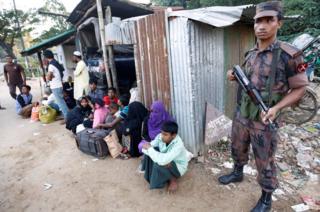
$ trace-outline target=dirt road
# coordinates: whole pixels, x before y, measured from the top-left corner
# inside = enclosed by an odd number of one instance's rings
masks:
[[[178,192],[173,195],[168,195],[165,190],[150,190],[142,175],[136,171],[139,163],[139,159],[131,159],[127,161],[108,158],[104,160],[94,161],[92,157],[79,152],[70,133],[57,123],[46,125],[39,123],[32,123],[28,120],[23,120],[16,115],[14,109],[14,101],[10,98],[5,83],[0,81],[0,103],[8,109],[0,112],[0,211],[64,211],[106,211],[110,212],[115,211],[167,211],[225,211],[249,211],[260,195],[260,189],[253,178],[246,177],[244,182],[238,185],[236,189],[232,190],[218,184],[216,177],[204,168],[203,164],[192,162],[188,173],[179,181],[180,185]],[[279,200],[274,203],[274,211],[291,211],[290,207],[295,200]],[[37,81],[30,81],[33,88],[32,92],[39,97],[39,87]],[[50,189],[44,190],[44,183],[53,185]]]

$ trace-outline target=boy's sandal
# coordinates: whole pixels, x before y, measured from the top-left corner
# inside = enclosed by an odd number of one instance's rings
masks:
[[[127,154],[120,153],[119,158],[123,160],[127,160],[130,159],[130,156]]]

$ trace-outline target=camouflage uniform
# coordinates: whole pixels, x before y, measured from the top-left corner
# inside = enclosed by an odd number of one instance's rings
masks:
[[[235,162],[235,164],[241,166],[247,164],[248,160],[248,155],[250,143],[251,143],[258,172],[258,182],[264,191],[271,192],[277,188],[278,184],[276,173],[276,169],[274,157],[276,151],[278,139],[277,131],[272,129],[268,126],[263,124],[260,120],[251,120],[242,116],[239,109],[243,101],[240,101],[233,121],[232,134],[232,156]],[[260,52],[257,46],[248,52],[244,66],[248,76],[255,87],[261,92],[267,91],[267,87],[268,77],[270,73],[273,54],[273,49],[277,48],[281,49],[276,71],[274,83],[272,90],[272,95],[277,95],[285,96],[289,89],[299,88],[308,84],[306,73],[299,73],[298,66],[303,63],[303,58],[298,50],[289,44],[280,41],[276,41],[266,49]],[[278,102],[275,102],[272,106]]]

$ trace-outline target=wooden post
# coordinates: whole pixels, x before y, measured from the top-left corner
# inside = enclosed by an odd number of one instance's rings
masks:
[[[40,64],[40,66],[42,70],[42,74],[44,82],[47,83],[46,81],[46,77],[45,70],[43,65],[41,56],[41,52],[37,52],[38,59]]]
[[[47,84],[45,70],[43,64],[41,56],[41,52],[39,51],[38,50],[37,54],[41,69],[42,69],[42,76],[45,83],[46,86]],[[43,97],[43,93],[42,89],[43,90],[42,86],[41,79],[39,81],[40,87],[41,97]]]
[[[107,54],[105,39],[105,30],[104,21],[103,17],[102,4],[101,0],[96,0],[97,5],[97,9],[99,24],[100,35],[101,45],[103,53],[103,61],[106,73],[107,82],[108,84],[108,88],[112,87],[112,83],[110,74],[107,62],[108,61]]]
[[[114,60],[114,56],[113,47],[112,45],[107,45],[109,60],[109,64],[111,71],[113,84],[114,88],[118,91],[116,92],[119,93],[117,77],[117,73],[115,64]],[[106,24],[108,24],[112,22],[111,8],[108,6],[105,12]],[[105,40],[105,37],[104,38]]]

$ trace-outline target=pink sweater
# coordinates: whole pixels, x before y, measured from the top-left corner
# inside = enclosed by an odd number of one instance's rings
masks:
[[[108,116],[109,111],[107,107],[100,107],[96,109],[95,109],[94,113],[93,128],[94,128],[99,124],[103,124],[105,121],[107,114]]]

